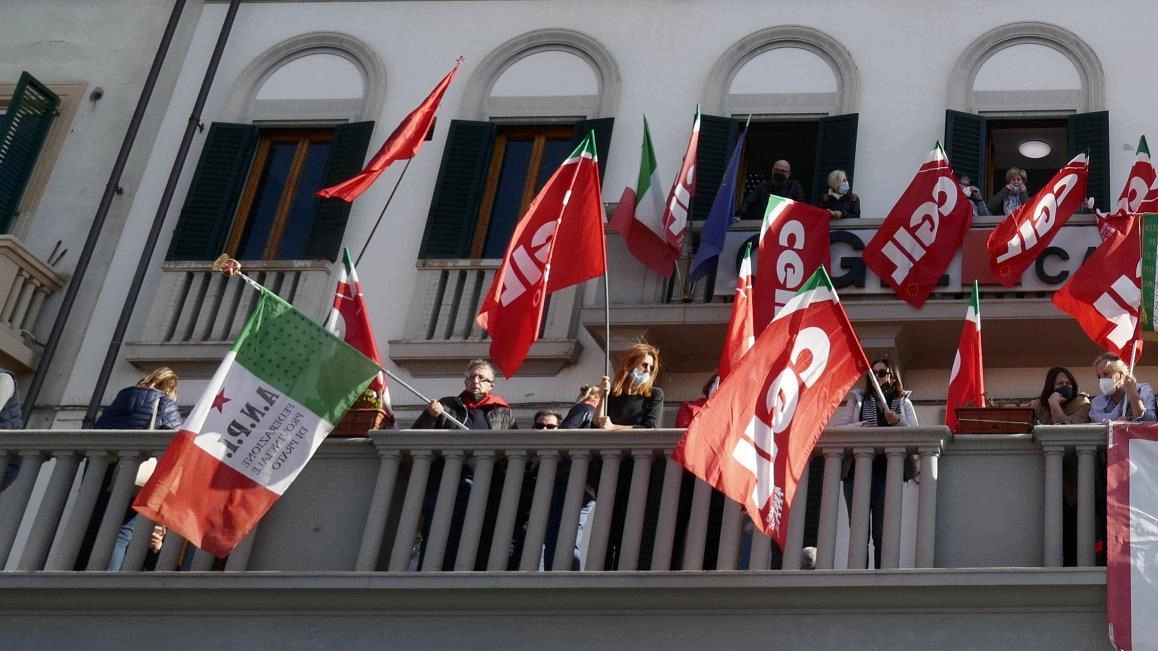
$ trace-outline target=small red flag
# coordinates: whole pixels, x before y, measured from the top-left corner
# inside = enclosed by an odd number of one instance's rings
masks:
[[[755,339],[752,312],[752,296],[751,243],[745,246],[738,276],[734,300],[721,356],[718,366],[718,376],[721,381],[736,367],[754,343]]]
[[[788,302],[814,271],[820,266],[828,267],[830,259],[830,217],[827,211],[775,195],[770,195],[761,228],[754,283],[753,314],[755,333],[757,337],[771,321],[776,311]]]
[[[337,283],[333,306],[324,326],[329,331],[381,366],[382,358],[377,346],[359,279],[348,249],[344,249],[343,264]],[[384,427],[393,427],[394,417],[385,372],[379,372],[368,388],[381,398],[383,407],[387,413],[387,420]]]
[[[668,245],[677,252],[682,251],[683,243],[687,228],[688,216],[696,189],[696,171],[695,167],[700,129],[701,117],[698,104],[690,138],[679,172],[670,190],[661,220]]]
[[[945,421],[945,425],[953,432],[960,432],[960,425],[956,416],[956,408],[962,406],[985,407],[985,401],[982,350],[980,303],[978,283],[974,280],[971,300],[966,315],[961,336],[949,379]]]
[[[350,179],[318,191],[315,196],[322,198],[337,198],[350,202],[366,191],[391,163],[397,160],[408,159],[416,155],[432,125],[435,115],[444,93],[458,69],[463,59],[460,58],[452,69],[439,83],[421,104],[416,108],[400,123],[363,170]]]
[[[1019,282],[1022,274],[1036,259],[1084,201],[1089,159],[1083,154],[1079,154],[1057,173],[1030,201],[1008,216],[991,231],[987,244],[990,266],[998,280],[1006,287],[1012,287]]]
[[[864,250],[863,259],[867,267],[884,282],[893,287],[898,296],[916,308],[920,308],[934,289],[962,243],[972,223],[972,207],[961,189],[941,147],[937,144]]]
[[[593,131],[554,173],[531,203],[515,229],[506,253],[475,320],[491,337],[490,358],[508,378],[517,372],[538,334],[547,294],[604,274],[606,269],[603,212]]]
[[[1130,362],[1136,361],[1141,351],[1139,312],[1141,301],[1141,226],[1137,217],[1129,220],[1124,229],[1114,233],[1096,249],[1071,277],[1067,283],[1053,294],[1051,300],[1057,307],[1075,318],[1083,330],[1096,344]]]
[[[789,513],[799,478],[826,423],[849,390],[870,366],[825,271],[820,267],[798,294],[784,306],[740,363],[696,415],[671,458],[743,506],[764,533],[784,545]]]
[[[1140,137],[1136,152],[1136,158],[1117,202],[1115,211],[1110,213],[1098,212],[1097,217],[1099,233],[1104,241],[1109,239],[1113,233],[1125,227],[1126,223],[1134,214],[1158,211],[1158,174],[1151,160],[1145,135]]]

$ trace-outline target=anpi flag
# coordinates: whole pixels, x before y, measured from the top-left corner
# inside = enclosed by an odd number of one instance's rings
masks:
[[[1158,650],[1158,619],[1154,616],[1158,609],[1158,574],[1154,570],[1154,559],[1158,553],[1158,424],[1117,424],[1112,427],[1107,463],[1107,616],[1109,639],[1114,648],[1124,651]]]
[[[1088,169],[1088,157],[1084,154],[1079,154],[1060,170],[1030,201],[1008,216],[991,231],[987,244],[990,266],[998,280],[1006,287],[1011,287],[1019,282],[1022,274],[1036,259],[1084,201]]]
[[[259,304],[134,503],[134,508],[146,517],[173,530],[198,547],[219,557],[229,553],[288,488],[333,426],[379,371],[378,365],[263,288]]]
[[[1130,171],[1124,187],[1116,203],[1116,210],[1111,213],[1097,212],[1097,221],[1102,240],[1108,240],[1113,233],[1123,228],[1137,213],[1158,211],[1158,174],[1150,158],[1147,141],[1144,135],[1140,137],[1136,152],[1136,159]]]
[[[950,375],[946,408],[945,425],[953,432],[960,432],[960,424],[956,416],[956,408],[962,406],[985,407],[982,349],[981,320],[978,283],[974,281],[970,304],[967,310],[962,332]]]
[[[734,300],[717,373],[720,380],[726,377],[752,347],[755,341],[754,328],[752,313],[752,286],[751,244],[749,241],[744,248],[737,281]]]
[[[370,322],[360,282],[348,249],[344,247],[343,256],[343,263],[337,283],[333,306],[324,325],[326,329],[359,351],[380,366],[382,362]],[[381,399],[391,425],[394,419],[385,372],[379,371],[369,386]]]
[[[772,319],[775,313],[792,298],[818,266],[829,266],[830,246],[829,240],[830,218],[828,211],[770,194],[761,227],[754,285],[753,312],[755,332],[758,337]]]
[[[972,207],[960,187],[941,146],[938,142],[863,252],[863,258],[868,268],[883,281],[892,286],[898,296],[916,308],[920,308],[934,289],[962,243],[972,223]]]
[[[1054,293],[1051,300],[1058,308],[1074,317],[1083,330],[1096,344],[1132,363],[1141,351],[1139,312],[1141,301],[1141,268],[1140,219],[1134,218],[1127,223],[1125,230],[1115,232],[1082,264],[1065,285]]]
[[[349,203],[366,191],[391,163],[397,160],[413,158],[419,150],[433,122],[442,97],[462,62],[461,57],[450,72],[445,76],[420,105],[404,118],[363,170],[350,179],[318,191],[315,195],[321,198],[339,198]]]
[[[624,189],[619,202],[609,222],[611,227],[622,235],[630,253],[651,270],[664,277],[670,277],[681,250],[668,246],[663,224],[664,207],[661,183],[646,116],[644,116],[644,129],[638,180],[635,188],[628,187]]]
[[[591,131],[550,178],[531,203],[516,227],[503,260],[475,320],[491,337],[490,358],[508,378],[516,373],[538,335],[545,301],[550,293],[601,275],[606,271],[603,215],[594,135]]]
[[[754,521],[783,548],[790,509],[799,478],[827,421],[855,382],[868,370],[870,366],[826,273],[821,267],[775,317],[748,353],[696,415],[672,455],[677,462],[746,508]]]

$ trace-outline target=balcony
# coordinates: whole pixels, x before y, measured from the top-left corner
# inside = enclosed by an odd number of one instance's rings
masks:
[[[739,647],[775,630],[791,648],[964,648],[1104,649],[1104,570],[1095,566],[1095,470],[1107,434],[1103,426],[1038,427],[1032,435],[951,437],[944,428],[826,430],[816,451],[823,467],[819,505],[808,505],[807,491],[799,491],[792,512],[783,567],[799,567],[806,512],[817,513],[817,571],[774,571],[770,542],[757,532],[749,544],[737,505],[713,501],[711,490],[666,459],[681,431],[438,432],[434,431],[374,432],[369,439],[327,440],[291,489],[227,559],[218,562],[199,551],[182,559],[182,542],[170,531],[152,572],[143,570],[148,524],[139,525],[121,573],[104,572],[141,461],[163,449],[170,435],[156,432],[24,431],[5,436],[1,449],[21,466],[16,481],[0,497],[0,599],[7,639],[32,645],[104,647],[117,641],[121,628],[187,626],[189,617],[214,616],[214,624],[165,644],[183,648],[334,643],[373,649],[386,629],[399,648],[497,647],[517,634],[527,648],[647,647],[653,637],[678,638],[677,648],[700,648],[707,642]],[[844,512],[840,474],[846,457],[859,468],[851,504],[867,505],[868,469],[875,454],[888,459],[882,566],[900,569],[846,570],[872,557],[867,542],[868,511]],[[86,571],[71,572],[108,467],[117,468]],[[596,496],[580,547],[583,571],[571,571],[575,534],[588,483]],[[917,484],[901,481],[904,456],[919,455],[921,471]],[[558,538],[552,571],[540,571],[545,540]],[[1076,494],[1076,527],[1064,527],[1065,492]],[[420,564],[417,537],[424,510],[431,521]],[[562,495],[558,530],[549,526],[554,491]],[[1062,567],[1064,547],[1075,547],[1077,567]]]
[[[182,376],[208,378],[217,367],[257,304],[259,295],[239,282],[232,282],[222,274],[213,271],[211,262],[168,262],[163,263],[159,289],[140,339],[125,344],[125,359],[144,372],[162,366],[169,366]],[[333,285],[330,276],[330,263],[326,261],[244,261],[244,272],[304,313],[321,319],[332,305]]]
[[[66,279],[54,271],[49,265],[35,257],[18,238],[8,235],[0,235],[0,364],[18,374],[35,370],[40,356],[39,349],[33,346],[30,334],[37,321],[46,298],[64,287]]]

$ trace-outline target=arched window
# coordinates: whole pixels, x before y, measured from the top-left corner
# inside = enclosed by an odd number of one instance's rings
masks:
[[[718,60],[708,78],[697,163],[700,182],[712,187],[719,183],[728,157],[744,122],[751,116],[738,185],[738,195],[766,180],[774,162],[782,158],[791,164],[791,179],[801,182],[806,200],[813,201],[822,191],[823,179],[834,169],[844,169],[852,179],[854,172],[859,82],[850,54],[840,43],[820,30],[801,26],[780,26],[757,31],[735,44]],[[699,193],[694,201],[693,218],[705,218],[715,193]],[[752,204],[752,218],[763,208]]]
[[[212,123],[169,251],[169,260],[212,259],[223,251],[237,258],[250,260],[335,258],[340,247],[350,206],[339,200],[320,200],[313,196],[318,189],[350,177],[361,169],[374,125],[366,119],[380,111],[385,76],[379,59],[369,48],[347,35],[317,32],[285,41],[257,57],[240,75],[226,103],[225,116],[236,121]]]
[[[542,185],[588,132],[595,132],[601,172],[604,168],[619,92],[619,71],[607,50],[594,39],[573,30],[541,30],[517,37],[495,49],[474,69],[465,87],[462,114],[470,119],[452,120],[421,250],[422,258],[501,258],[516,223]]]
[[[1099,206],[1109,206],[1108,113],[1103,110],[1102,66],[1093,50],[1075,34],[1054,25],[1033,22],[1009,24],[990,31],[972,43],[959,58],[950,81],[945,137],[947,154],[959,175],[967,173],[987,197],[1004,184],[1005,172],[1014,165],[1028,172],[1030,193],[1042,187],[1071,157],[1089,149],[1091,157],[1087,193],[1095,198]],[[1028,142],[1034,144],[1033,156],[1026,155]]]

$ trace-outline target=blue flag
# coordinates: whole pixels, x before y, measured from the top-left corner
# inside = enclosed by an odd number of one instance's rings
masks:
[[[738,169],[746,134],[746,129],[741,135],[734,147],[727,167],[707,218],[701,231],[700,242],[691,266],[688,283],[693,283],[705,276],[715,267],[719,255],[723,248],[726,233],[733,220]]]

